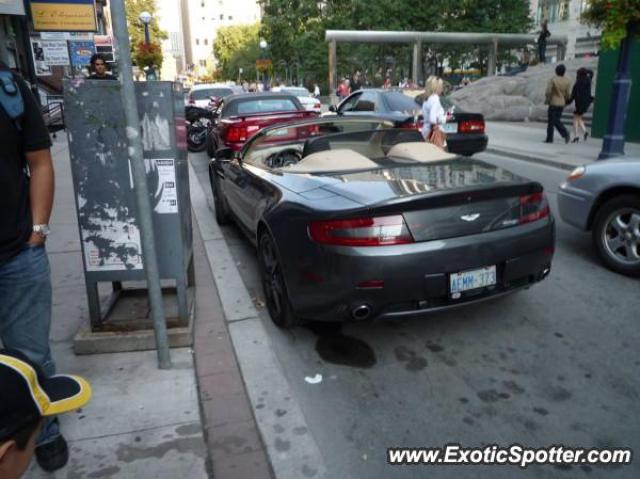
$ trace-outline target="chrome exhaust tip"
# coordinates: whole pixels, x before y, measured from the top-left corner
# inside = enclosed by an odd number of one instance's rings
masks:
[[[354,320],[364,320],[370,317],[371,311],[370,307],[368,305],[364,304],[365,305],[360,305],[354,308],[351,313]]]

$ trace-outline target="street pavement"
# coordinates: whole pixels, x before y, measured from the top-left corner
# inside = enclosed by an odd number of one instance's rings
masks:
[[[555,135],[555,141],[551,144],[544,143],[546,136],[546,124],[537,122],[487,122],[486,129],[489,140],[487,151],[493,153],[512,158],[517,158],[570,171],[578,166],[596,161],[601,150],[602,139],[589,138],[586,142],[581,138],[579,142],[566,144],[556,130]],[[640,143],[626,143],[625,148],[626,156],[640,158]]]
[[[640,301],[637,294],[638,282],[602,268],[587,236],[558,221],[558,244],[550,278],[526,291],[481,305],[433,315],[429,320],[302,327],[286,333],[273,325],[266,312],[255,260],[255,249],[234,226],[220,228],[215,225],[205,154],[190,155],[196,271],[195,365],[191,349],[172,349],[173,370],[158,371],[155,351],[77,357],[72,352],[73,335],[88,318],[68,153],[64,138],[59,138],[53,148],[57,185],[49,250],[54,288],[52,343],[60,371],[85,375],[94,387],[94,400],[84,409],[61,419],[71,450],[71,464],[54,475],[46,475],[33,464],[27,478],[200,478],[390,478],[441,477],[630,478],[640,476],[639,463],[615,467],[587,466],[568,468],[537,466],[521,471],[509,466],[389,466],[386,462],[387,446],[423,447],[456,442],[473,446],[495,443],[506,446],[515,442],[539,447],[554,444],[591,447],[640,447],[640,421],[635,413],[640,392],[637,376],[640,336],[634,323]],[[535,140],[543,130],[537,125],[489,123],[488,129],[494,151],[476,156],[543,183],[555,213],[557,186],[574,165],[596,160],[600,142],[584,145],[543,145]],[[509,149],[529,150],[543,161],[553,155],[540,147],[556,147],[553,160],[564,164],[554,169],[522,153],[508,159]]]

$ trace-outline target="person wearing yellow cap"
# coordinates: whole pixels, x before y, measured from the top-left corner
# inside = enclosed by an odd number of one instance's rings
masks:
[[[87,404],[91,396],[91,388],[88,382],[79,376],[63,375],[46,376],[39,366],[17,351],[0,349],[0,479],[19,479],[27,469],[34,454],[36,440],[44,419],[78,409]]]

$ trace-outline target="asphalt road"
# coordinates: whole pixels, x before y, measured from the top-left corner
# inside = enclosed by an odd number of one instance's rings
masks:
[[[640,382],[639,281],[615,274],[601,267],[588,236],[564,224],[557,215],[557,246],[550,277],[530,289],[501,299],[449,312],[434,314],[430,319],[298,328],[286,333],[273,326],[265,309],[253,247],[234,226],[222,228],[244,281],[259,310],[277,356],[324,457],[331,478],[518,478],[640,478],[640,460],[625,466],[532,466],[525,470],[512,466],[389,466],[386,461],[387,447],[439,447],[451,442],[469,446],[521,444],[536,447],[556,445],[591,448],[628,447],[640,452]],[[541,182],[548,193],[553,213],[557,213],[556,189],[567,173],[553,168],[483,153],[477,157]],[[205,155],[189,156],[203,186],[209,192]],[[322,375],[322,381],[312,385],[304,379]]]

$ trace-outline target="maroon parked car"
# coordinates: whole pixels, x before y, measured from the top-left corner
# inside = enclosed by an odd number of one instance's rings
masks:
[[[216,150],[223,147],[228,147],[235,151],[239,151],[247,140],[263,128],[280,123],[317,117],[317,113],[306,110],[295,96],[282,93],[249,93],[245,94],[231,95],[221,100],[215,114],[215,123],[207,139],[207,152],[210,158],[214,158]]]

